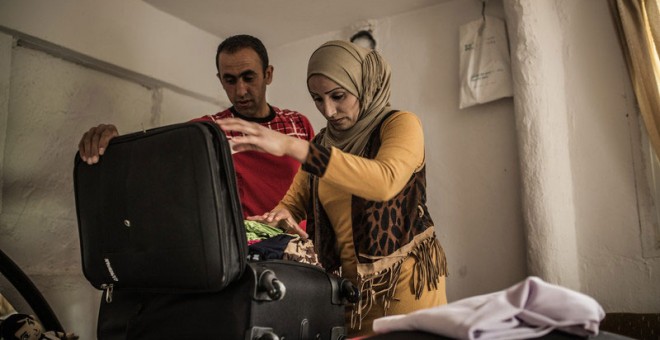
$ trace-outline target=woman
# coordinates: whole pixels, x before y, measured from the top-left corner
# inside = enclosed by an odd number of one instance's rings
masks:
[[[345,41],[330,41],[319,47],[310,57],[307,76],[308,89],[318,109],[329,122],[311,142],[286,136],[245,121],[227,119],[218,123],[222,129],[242,132],[245,136],[233,138],[234,150],[259,150],[276,155],[289,155],[303,164],[285,197],[273,210],[253,219],[279,226],[290,232],[309,237],[297,225],[297,221],[307,218],[307,232],[313,241],[321,263],[327,271],[337,273],[353,281],[361,290],[362,300],[347,311],[350,336],[370,334],[373,320],[384,315],[401,314],[446,303],[445,286],[446,261],[444,253],[436,237],[432,221],[425,204],[426,199],[423,132],[419,119],[412,113],[390,109],[390,68],[380,54]]]

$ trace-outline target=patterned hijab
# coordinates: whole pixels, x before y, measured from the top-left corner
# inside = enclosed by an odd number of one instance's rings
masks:
[[[311,56],[308,64],[307,79],[314,75],[323,75],[336,83],[359,99],[360,110],[356,124],[348,130],[342,131],[335,129],[331,124],[327,124],[325,133],[319,142],[326,147],[335,146],[343,151],[356,155],[362,155],[367,142],[373,130],[380,125],[381,121],[390,110],[389,106],[391,73],[389,65],[377,51],[366,49],[346,41],[335,40],[327,42],[319,47]]]

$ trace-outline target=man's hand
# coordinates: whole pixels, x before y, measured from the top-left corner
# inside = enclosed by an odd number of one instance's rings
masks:
[[[79,144],[79,152],[82,160],[91,165],[96,163],[99,161],[99,157],[103,155],[111,139],[119,135],[116,126],[109,124],[100,124],[99,126],[93,127],[83,135]]]

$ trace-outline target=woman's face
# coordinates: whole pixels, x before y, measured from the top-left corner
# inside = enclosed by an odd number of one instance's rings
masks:
[[[320,75],[314,75],[309,78],[308,83],[309,90],[317,108],[332,126],[338,130],[346,130],[354,126],[358,119],[360,107],[358,98],[327,77]]]

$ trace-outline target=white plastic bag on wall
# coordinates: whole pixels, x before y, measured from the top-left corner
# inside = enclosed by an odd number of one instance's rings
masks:
[[[508,43],[505,24],[503,20],[485,15],[482,19],[476,20],[460,26],[459,31],[460,53],[460,109],[506,97],[511,97],[513,94]]]

